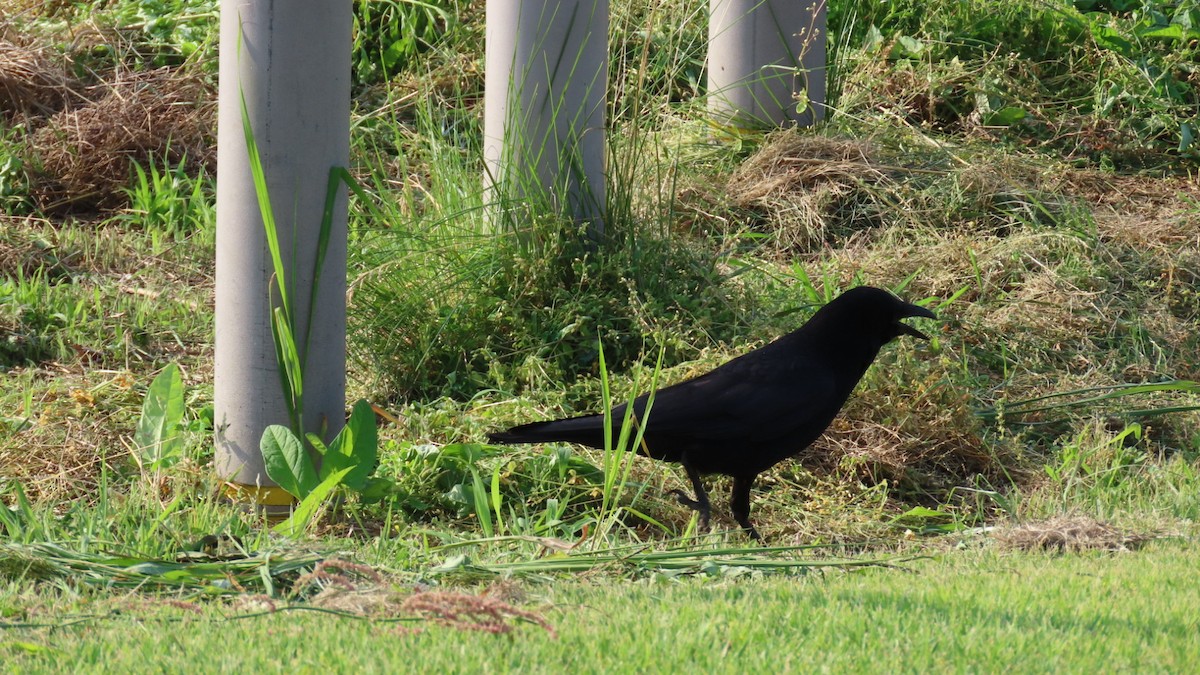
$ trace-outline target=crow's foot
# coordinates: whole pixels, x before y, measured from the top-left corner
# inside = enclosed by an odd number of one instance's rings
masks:
[[[710,518],[710,505],[706,498],[702,501],[690,497],[683,491],[679,489],[673,489],[666,494],[674,496],[681,505],[691,508],[699,513],[699,517],[698,530],[707,530]]]

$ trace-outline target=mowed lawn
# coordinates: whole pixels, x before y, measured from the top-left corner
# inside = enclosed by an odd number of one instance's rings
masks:
[[[311,610],[255,613],[263,608],[179,610],[166,603],[123,605],[117,598],[27,617],[27,622],[61,625],[7,629],[2,636],[7,669],[11,672],[684,672],[1151,672],[1200,673],[1200,546],[1186,538],[1152,542],[1140,551],[1064,553],[1003,552],[991,546],[946,552],[891,568],[815,573],[797,577],[646,579],[626,583],[607,578],[499,585],[506,595],[547,620],[554,633],[530,622],[505,635],[444,628],[426,622],[367,620]]]
[[[1200,133],[1200,5],[1187,2],[849,0],[827,3],[827,117],[816,128],[728,134],[708,114],[708,0],[613,0],[610,5],[605,238],[585,240],[546,194],[484,191],[485,5],[479,0],[355,0],[350,171],[361,189],[349,198],[346,410],[377,405],[370,458],[378,491],[345,481],[290,539],[226,500],[214,464],[215,199],[219,0],[17,0],[0,9],[0,673],[1200,673]],[[702,532],[669,491],[688,486],[683,469],[631,454],[553,445],[487,446],[488,434],[518,424],[598,411],[603,402],[696,376],[789,332],[839,293],[861,284],[890,289],[937,312],[928,344],[906,339],[885,348],[832,426],[803,456],[760,477],[752,495],[753,520],[776,550],[757,549],[733,526],[724,479],[713,480],[715,533]],[[1013,530],[1070,531],[1097,529],[1066,552],[1019,549]],[[280,228],[290,207],[275,197]]]

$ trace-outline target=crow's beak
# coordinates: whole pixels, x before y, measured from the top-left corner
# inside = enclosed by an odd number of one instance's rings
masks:
[[[931,311],[921,306],[908,304],[900,318],[917,317],[936,319],[936,315]],[[905,334],[928,341],[929,337],[922,332],[898,320],[897,321],[901,334]]]

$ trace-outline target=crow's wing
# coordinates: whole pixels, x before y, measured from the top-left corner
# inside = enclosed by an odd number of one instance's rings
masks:
[[[758,377],[751,373],[743,373],[744,377],[733,377],[738,373],[722,373],[721,377],[703,377],[666,388],[656,393],[646,423],[647,433],[664,436],[727,440],[775,436],[835,413],[841,404],[837,381],[830,369],[811,368],[801,371],[766,373]],[[645,407],[645,396],[635,402],[635,411],[641,413]],[[618,410],[613,416],[619,422]]]

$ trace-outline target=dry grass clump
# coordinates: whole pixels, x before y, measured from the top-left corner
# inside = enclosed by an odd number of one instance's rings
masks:
[[[457,629],[493,633],[510,633],[513,629],[512,620],[522,620],[540,626],[553,636],[557,633],[545,618],[534,612],[519,609],[497,598],[485,595],[480,596],[444,591],[428,591],[411,594],[402,604],[402,609],[443,625]]]
[[[874,60],[858,64],[844,94],[844,104],[852,108],[881,111],[899,123],[949,132],[965,132],[978,125],[978,120],[972,118],[963,103],[971,95],[967,93],[981,73],[977,68],[969,69],[965,63],[957,60],[947,63],[923,63],[894,67],[888,61]]]
[[[1195,325],[1200,319],[1200,229],[1197,225],[1197,206],[1200,202],[1200,185],[1169,183],[1163,194],[1148,196],[1130,204],[1127,211],[1103,209],[1096,217],[1096,230],[1101,243],[1098,253],[1124,271],[1124,276],[1138,279],[1136,289],[1149,295],[1153,303],[1141,309],[1139,316],[1148,329],[1168,343],[1179,344],[1195,339]],[[1199,371],[1193,359],[1192,373]]]
[[[881,166],[875,156],[875,149],[869,141],[802,135],[789,131],[775,134],[730,176],[725,187],[729,198],[735,207],[762,213],[768,229],[776,235],[774,246],[781,251],[814,249],[827,241],[832,224],[841,222],[857,228],[879,225],[884,205],[876,200],[872,187],[889,183],[888,168]],[[829,215],[841,211],[836,219]]]
[[[4,540],[0,540],[0,582],[27,584],[31,582],[49,581],[55,579],[60,571],[52,564],[27,549],[16,547],[8,547],[4,545]],[[0,502],[0,508],[10,508],[5,505]]]
[[[418,589],[414,591],[402,591],[393,587],[376,571],[368,566],[337,559],[322,561],[311,573],[299,577],[293,587],[296,593],[316,584],[322,589],[309,601],[312,606],[373,618],[405,618],[420,619],[456,629],[500,634],[513,632],[516,620],[538,625],[554,636],[556,632],[552,625],[538,613],[518,608],[506,601],[514,593],[509,585],[499,585],[481,595],[473,595],[459,592]]]
[[[190,165],[211,167],[215,159],[214,129],[215,97],[209,86],[198,77],[169,67],[144,72],[120,71],[114,78],[88,90],[89,103],[57,113],[29,139],[39,168],[33,189],[34,197],[43,211],[53,211],[119,208],[127,202],[123,190],[129,183],[133,161],[145,166],[154,161],[177,164],[186,160]]]
[[[1137,549],[1146,542],[1155,538],[1153,534],[1130,532],[1087,516],[1063,515],[1044,521],[998,530],[994,536],[1003,548],[1028,551],[1041,550],[1064,552],[1078,552],[1091,550],[1114,551],[1125,551]]]
[[[132,388],[133,378],[124,373],[102,384],[83,372],[70,372],[63,366],[52,364],[43,372],[58,379],[59,385],[32,402],[34,415],[27,420],[20,419],[24,411],[12,410],[16,417],[10,424],[9,436],[13,441],[0,444],[0,480],[17,480],[32,501],[68,505],[74,501],[95,499],[103,473],[130,461],[125,441],[133,428],[128,411],[138,400]],[[5,374],[14,383],[19,381],[20,371],[10,370]]]
[[[1131,63],[1074,63],[1070,75],[1048,75],[1059,66],[1053,61],[1041,62],[1002,49],[985,59],[935,58],[889,59],[863,53],[842,69],[846,76],[838,106],[848,117],[871,120],[874,125],[902,126],[943,139],[947,137],[1022,146],[1069,161],[1096,163],[1104,158],[1130,168],[1175,164],[1173,140],[1163,144],[1163,138],[1148,138],[1144,128],[1147,102],[1129,90],[1130,101],[1107,113],[1085,106],[1063,105],[1063,97],[1088,96],[1100,90],[1101,82],[1081,73],[1104,71],[1104,82],[1111,85],[1131,75]],[[1005,122],[992,115],[1012,105],[1025,113],[1019,121]],[[1153,105],[1180,106],[1180,114],[1186,117],[1183,100],[1167,103],[1165,96]],[[1107,61],[1108,55],[1093,54]],[[1130,87],[1129,80],[1119,86]]]
[[[1010,478],[1020,476],[1023,468],[1005,445],[995,442],[985,444],[982,424],[974,411],[970,392],[955,385],[946,362],[937,362],[920,366],[923,371],[899,364],[878,363],[826,432],[800,459],[805,465],[823,473],[841,475],[872,486],[885,481],[920,501],[930,497],[945,503],[954,487],[971,484],[977,476],[995,485],[1006,475]]]
[[[22,276],[28,276],[42,267],[44,263],[36,256],[33,248],[28,242],[9,237],[9,229],[4,222],[10,219],[0,215],[0,277],[9,278],[16,278],[19,270]]]
[[[1071,168],[1046,174],[1047,189],[1077,197],[1092,205],[1099,218],[1104,213],[1121,214],[1149,220],[1178,220],[1179,215],[1195,208],[1195,200],[1200,199],[1200,186],[1193,177],[1123,175],[1097,169]],[[1189,238],[1194,240],[1195,228],[1184,228],[1191,234]]]
[[[78,99],[80,84],[69,76],[62,64],[50,56],[47,49],[30,45],[24,45],[0,38],[0,115],[11,121],[33,115],[48,116],[62,110],[69,102]]]
[[[1101,305],[1104,301],[1101,291],[1086,291],[1072,285],[1052,270],[1032,273],[1010,293],[1008,302],[988,313],[984,318],[984,327],[996,334],[1015,336],[1033,333],[1038,341],[1059,351],[1066,345],[1084,344],[1089,338],[1102,336],[1114,322],[1115,317],[1107,316]],[[1086,351],[1081,349],[1071,349],[1072,353]]]
[[[62,259],[55,247],[41,236],[40,228],[46,224],[38,219],[0,214],[0,277],[13,279],[19,276],[29,278],[40,272],[50,279],[56,279],[68,276],[72,273],[70,266]]]
[[[772,134],[759,151],[742,163],[729,178],[724,188],[731,206],[756,214],[757,227],[774,235],[768,249],[783,254],[811,252],[822,248],[845,249],[877,240],[899,230],[911,238],[958,231],[974,239],[991,235],[1001,239],[1027,225],[1053,226],[1082,213],[1077,200],[1048,189],[1051,181],[1043,164],[989,155],[982,151],[972,158],[970,149],[949,150],[922,142],[923,136],[910,134],[893,141],[823,137],[789,131]]]
[[[0,38],[0,115],[29,129],[27,164],[33,200],[46,212],[119,208],[127,203],[124,190],[129,184],[132,161],[147,166],[151,161],[188,162],[194,166],[213,166],[215,95],[199,77],[180,70],[165,68],[142,72],[119,70],[107,75],[97,74],[104,81],[90,86],[70,74],[62,59],[56,58],[48,47]]]
[[[990,157],[963,147],[950,152],[897,151],[865,141],[844,142],[780,133],[739,169],[740,196],[808,209],[810,244],[823,240],[822,269],[807,271],[849,287],[853,278],[875,285],[892,286],[912,276],[905,297],[958,297],[942,311],[944,357],[958,365],[875,366],[832,427],[801,460],[815,471],[875,484],[885,481],[918,498],[950,499],[949,491],[979,477],[995,486],[1021,477],[1028,461],[1015,457],[1015,445],[987,437],[975,410],[995,400],[1014,401],[1055,392],[1194,376],[1198,373],[1195,324],[1200,318],[1200,282],[1191,263],[1200,260],[1200,231],[1194,226],[1200,187],[1168,180],[1166,194],[1154,191],[1155,182],[1099,176],[1018,158]],[[815,206],[814,195],[831,185],[888,206],[891,220],[866,235],[837,222],[846,213]],[[1163,442],[1187,440],[1177,416],[1159,421]],[[1171,402],[1166,395],[1119,402],[1115,408],[1153,407]],[[968,362],[976,383],[964,382],[959,368]],[[1097,202],[1094,198],[1115,187],[1123,196]]]
[[[876,150],[867,140],[834,138],[804,135],[787,131],[774,134],[759,151],[745,161],[731,176],[730,184],[741,201],[751,201],[831,182],[854,182],[866,174],[882,181],[887,177],[876,166]]]
[[[75,419],[46,420],[39,418],[33,422],[39,430],[53,424],[53,430],[38,438],[38,444],[25,447],[8,446],[0,448],[0,477],[17,481],[32,501],[67,504],[75,500],[93,500],[98,492],[100,480],[106,464],[110,467],[128,458],[123,451],[109,452],[110,448],[121,448],[118,433],[108,433],[99,425]]]

